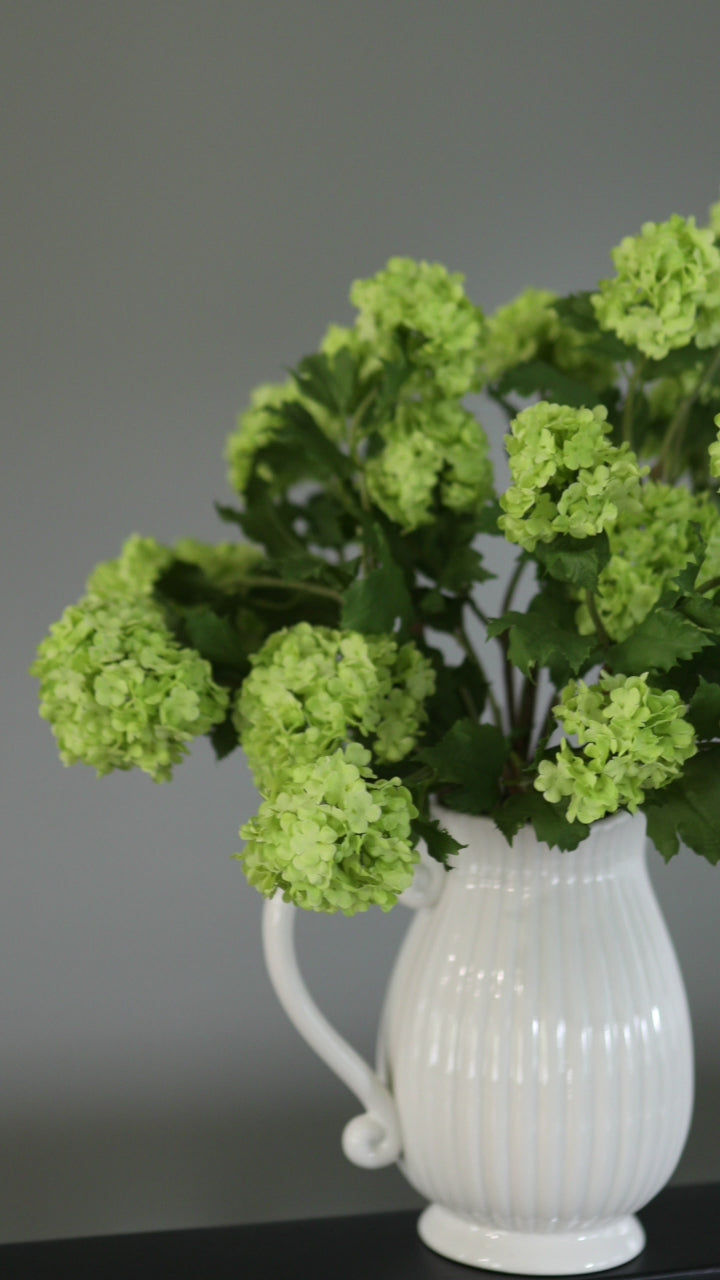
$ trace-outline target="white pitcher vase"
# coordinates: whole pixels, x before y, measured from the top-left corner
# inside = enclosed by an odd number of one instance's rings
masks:
[[[550,849],[527,827],[509,845],[491,820],[438,811],[442,823],[464,846],[449,872],[425,857],[405,901],[417,910],[392,974],[381,1025],[375,1073],[320,1015],[301,980],[293,948],[293,908],[277,897],[264,908],[265,957],[279,1000],[302,1035],[364,1103],[366,1113],[349,1123],[342,1138],[346,1155],[360,1166],[377,1167],[397,1160],[408,1181],[431,1202],[418,1221],[421,1238],[436,1252],[466,1264],[512,1273],[554,1275],[601,1270],[627,1262],[644,1248],[643,1228],[634,1216],[669,1180],[686,1141],[693,1101],[692,1037],[687,1002],[677,959],[645,868],[645,816],[620,814],[596,824],[575,852]]]

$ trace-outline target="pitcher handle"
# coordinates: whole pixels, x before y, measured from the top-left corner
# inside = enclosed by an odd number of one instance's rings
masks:
[[[266,966],[277,997],[290,1020],[308,1044],[358,1098],[365,1108],[365,1113],[352,1119],[344,1128],[342,1142],[343,1152],[352,1163],[365,1168],[378,1168],[395,1163],[401,1152],[402,1144],[397,1107],[391,1094],[377,1074],[331,1025],[314,1002],[299,971],[294,942],[295,907],[283,900],[282,892],[278,893],[264,905],[262,931]],[[429,906],[438,898],[444,873],[439,864],[423,856],[413,884],[399,900],[413,909]]]

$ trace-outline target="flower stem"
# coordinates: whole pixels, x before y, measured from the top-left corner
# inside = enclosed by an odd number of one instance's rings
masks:
[[[342,594],[331,588],[298,580],[279,579],[264,575],[252,574],[237,578],[238,582],[248,586],[260,586],[265,588],[296,591],[331,599],[342,606],[344,602]]]
[[[593,592],[588,589],[586,591],[586,601],[591,618],[600,642],[603,648],[608,648],[612,642],[605,628],[599,613],[596,600]]]
[[[536,762],[539,752],[543,749],[550,737],[552,731],[553,707],[558,703],[559,697],[557,689],[553,688],[549,701],[544,714],[540,722],[537,741],[536,741],[532,763]]]
[[[524,570],[529,561],[525,555],[520,555],[517,560],[502,600],[501,609],[501,613],[505,613],[509,608],[513,598],[517,585]]]
[[[651,472],[651,479],[656,480],[665,478],[670,482],[674,481],[680,473],[678,454],[681,447],[689,413],[703,385],[710,380],[720,366],[720,346],[707,366],[695,387],[681,402],[669,425],[663,446],[656,463]],[[671,460],[675,463],[674,467],[669,467]]]
[[[641,381],[646,362],[642,359],[636,367],[630,379],[623,412],[622,427],[623,441],[632,443],[632,431],[634,403],[638,387]]]
[[[502,712],[495,698],[489,681],[484,668],[468,637],[464,627],[460,626],[454,632],[454,637],[472,663],[476,666],[486,687],[488,699],[496,726],[503,732]]]
[[[518,753],[529,759],[530,755],[530,747],[537,694],[537,682],[533,682],[527,675],[523,683],[517,727],[520,734],[517,745]]]

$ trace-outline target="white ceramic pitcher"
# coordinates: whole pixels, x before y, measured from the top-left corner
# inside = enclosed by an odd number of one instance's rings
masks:
[[[265,905],[264,936],[267,965],[278,997],[299,1032],[359,1098],[366,1110],[343,1131],[343,1150],[354,1163],[375,1168],[397,1160],[410,1183],[431,1202],[418,1221],[421,1238],[435,1251],[466,1264],[515,1273],[544,1275],[599,1270],[626,1263],[643,1249],[644,1233],[634,1214],[662,1188],[674,1170],[687,1137],[693,1098],[692,1037],[685,990],[673,948],[645,867],[645,816],[620,814],[596,824],[576,851],[551,850],[526,827],[509,846],[491,820],[438,811],[442,823],[464,846],[448,872],[425,856],[405,901],[416,913],[393,971],[381,1022],[377,1073],[333,1030],[312,1001],[299,974],[293,944],[294,909],[277,897]]]

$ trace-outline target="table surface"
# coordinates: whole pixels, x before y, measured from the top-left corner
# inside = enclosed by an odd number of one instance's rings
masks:
[[[0,1277],[4,1280],[203,1280],[471,1280],[471,1276],[490,1275],[436,1256],[420,1242],[416,1232],[417,1211],[403,1211],[368,1215],[240,1226],[120,1235],[0,1246]],[[649,1240],[645,1250],[633,1263],[599,1274],[657,1280],[661,1277],[720,1279],[720,1184],[668,1187],[640,1213]]]

